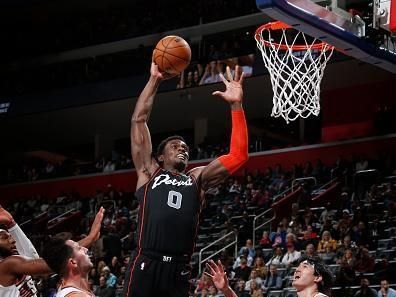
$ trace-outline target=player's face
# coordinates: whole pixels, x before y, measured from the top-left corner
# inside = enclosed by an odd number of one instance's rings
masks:
[[[8,232],[4,230],[0,230],[0,249],[6,256],[9,255],[13,255],[18,254],[16,247],[15,241],[12,237]]]
[[[172,166],[173,167],[179,171],[183,171],[187,165],[188,164],[189,156],[189,149],[186,143],[180,140],[174,139],[176,140],[172,140],[167,143],[164,149],[164,153],[160,157],[164,163],[164,165]]]
[[[314,273],[314,266],[306,261],[305,261],[301,263],[300,264],[295,271],[292,284],[293,286],[297,291],[298,292],[308,287],[310,287],[321,281],[321,276],[315,276]]]
[[[72,247],[73,251],[73,260],[75,260],[80,271],[84,273],[88,273],[93,266],[93,265],[88,254],[88,249],[79,245],[78,243],[72,240],[68,240],[67,239],[66,244]]]

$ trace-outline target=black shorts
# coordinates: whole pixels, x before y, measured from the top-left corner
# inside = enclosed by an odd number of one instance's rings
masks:
[[[125,276],[124,290],[122,296],[127,297],[153,297],[157,296],[166,297],[188,297],[191,286],[189,281],[191,276],[191,267],[189,263],[190,257],[173,257],[152,252],[143,252],[139,254],[136,250],[132,252],[128,269]]]

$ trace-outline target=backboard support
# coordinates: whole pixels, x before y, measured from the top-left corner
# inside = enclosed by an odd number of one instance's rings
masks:
[[[266,14],[274,19],[279,20],[309,35],[332,45],[347,55],[382,68],[396,74],[396,37],[391,36],[392,29],[396,31],[395,0],[388,0],[389,4],[388,17],[389,15],[389,29],[390,33],[385,34],[386,40],[381,40],[375,44],[369,41],[366,32],[368,25],[361,19],[359,15],[351,15],[348,19],[348,11],[345,15],[338,14],[329,7],[325,7],[315,3],[310,0],[256,0],[257,7]]]

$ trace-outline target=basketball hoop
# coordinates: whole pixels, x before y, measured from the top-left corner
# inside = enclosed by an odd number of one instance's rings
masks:
[[[274,95],[273,96],[273,107],[271,116],[276,117],[282,116],[288,122],[293,121],[299,116],[303,118],[307,118],[312,114],[316,116],[320,113],[320,84],[327,62],[333,53],[334,47],[324,42],[306,35],[302,32],[296,30],[284,23],[278,21],[265,24],[258,28],[255,33],[255,37],[259,50],[261,51],[264,63],[269,72]]]

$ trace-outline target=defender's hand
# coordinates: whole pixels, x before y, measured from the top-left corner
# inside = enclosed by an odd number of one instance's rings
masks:
[[[219,75],[226,87],[226,89],[224,92],[216,91],[211,94],[222,97],[225,100],[230,103],[239,102],[241,102],[243,97],[243,90],[242,86],[244,78],[244,74],[243,71],[240,75],[240,67],[238,66],[235,67],[234,78],[232,75],[229,66],[226,67],[226,72],[227,80],[221,72]]]
[[[97,241],[99,239],[100,235],[101,224],[104,216],[104,211],[106,210],[102,207],[101,207],[95,217],[93,224],[92,224],[90,232],[88,236],[91,238],[92,238],[93,242]]]
[[[223,266],[219,260],[217,264],[212,260],[210,260],[206,265],[206,266],[210,272],[210,273],[204,272],[211,277],[213,282],[217,289],[221,290],[222,291],[228,288],[228,279],[224,270]]]

